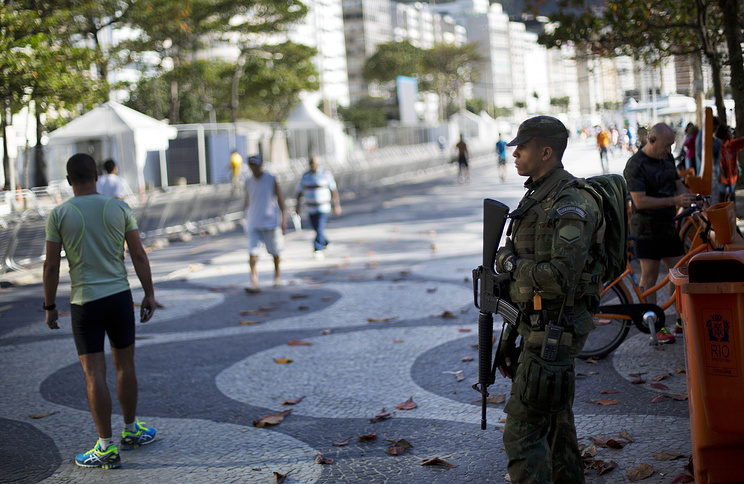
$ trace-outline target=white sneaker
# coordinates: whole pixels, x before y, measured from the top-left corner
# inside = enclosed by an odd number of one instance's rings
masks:
[[[315,250],[314,253],[314,259],[317,260],[323,260],[325,257],[324,251],[320,250]]]

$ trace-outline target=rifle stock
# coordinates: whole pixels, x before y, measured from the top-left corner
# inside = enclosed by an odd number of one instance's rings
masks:
[[[499,274],[494,271],[494,264],[499,244],[510,208],[502,203],[492,199],[484,199],[483,240],[483,253],[482,265],[473,270],[474,300],[475,306],[480,309],[478,321],[478,382],[472,387],[482,395],[482,409],[481,428],[486,430],[487,422],[486,418],[487,408],[488,387],[494,382],[496,365],[504,358],[499,356],[499,347],[497,347],[496,356],[492,366],[493,342],[493,312],[501,315],[504,321],[516,326],[520,312],[508,299],[508,282],[511,278],[511,274]]]

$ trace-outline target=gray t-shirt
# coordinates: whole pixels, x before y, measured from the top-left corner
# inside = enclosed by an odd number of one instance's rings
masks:
[[[246,212],[246,230],[255,229],[263,230],[276,228],[279,224],[280,218],[280,213],[275,194],[275,176],[265,172],[258,178],[251,175],[245,180],[245,189],[248,196],[249,203]]]

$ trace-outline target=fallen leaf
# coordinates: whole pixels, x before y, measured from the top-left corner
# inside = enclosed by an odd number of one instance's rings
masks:
[[[458,328],[458,332],[471,332],[471,329],[469,328]]]
[[[581,454],[582,458],[593,457],[597,456],[597,449],[596,445],[592,445],[583,450]]]
[[[632,381],[631,379],[631,384],[641,384],[645,383],[641,376],[636,376]]]
[[[652,378],[653,381],[657,382],[662,380],[672,375],[670,374],[672,373],[663,373],[665,374],[660,374],[653,377]]]
[[[599,462],[598,460],[598,465],[596,468],[598,475],[602,475],[616,468],[617,468],[618,464],[617,463],[613,461],[608,461],[610,462],[600,460]]]
[[[671,484],[684,484],[692,482],[694,482],[694,478],[689,475],[685,474],[682,473],[675,477]]]
[[[618,400],[614,400],[604,399],[598,400],[590,399],[589,402],[591,403],[595,403],[599,405],[605,406],[614,405],[618,404],[620,402]]]
[[[614,394],[619,393],[619,391],[611,390],[602,390],[598,393],[603,394]]]
[[[684,466],[684,470],[688,472],[690,475],[694,475],[694,468],[693,459],[691,455],[688,460],[688,463]]]
[[[469,362],[474,360],[474,358],[470,356],[465,356],[467,357],[463,357],[461,361],[464,362]]]
[[[299,403],[305,398],[303,395],[302,397],[292,399],[284,400],[282,403],[281,401],[281,405],[294,405]]]
[[[293,362],[293,360],[288,358],[274,358],[275,363],[280,364],[288,364]]]
[[[449,467],[454,468],[458,466],[449,463],[441,458],[436,457],[434,458],[428,459],[423,461],[421,465],[423,466],[436,465],[440,465]]]
[[[446,310],[442,313],[434,316],[436,317],[440,317],[444,319],[454,319],[458,317],[455,314],[448,310]]]
[[[388,439],[387,441],[392,443],[395,446],[397,446],[405,448],[413,448],[413,445],[405,439],[401,439],[397,441]]]
[[[29,418],[34,419],[40,419],[48,417],[56,414],[60,412],[56,411],[53,411],[53,412],[38,414],[33,414],[29,415]]]
[[[633,482],[647,478],[654,474],[655,470],[650,465],[646,464],[642,464],[630,470],[625,475]]]
[[[291,294],[290,297],[292,299],[303,299],[308,297],[308,295],[306,294]]]
[[[358,436],[359,439],[364,441],[367,440],[373,440],[377,439],[376,432],[376,430],[369,434]]]
[[[600,373],[596,371],[595,371],[589,371],[588,374],[591,375],[596,375]]]
[[[624,430],[620,432],[619,436],[624,439],[629,441],[630,442],[634,442],[633,438],[630,435],[626,430]]]
[[[353,437],[348,437],[348,438],[341,441],[336,442],[332,442],[332,446],[340,447],[345,446],[349,444],[352,438]]]
[[[402,447],[396,446],[392,446],[388,447],[387,452],[390,455],[402,455],[405,451],[406,450]]]
[[[679,374],[684,374],[686,373],[686,369],[683,369],[677,366],[675,368],[675,372]]]
[[[295,339],[291,340],[287,343],[290,346],[309,346],[313,343],[311,343],[307,341],[299,340],[293,340]]]
[[[326,330],[321,330],[320,333],[321,335],[325,335],[330,334],[332,333],[332,329],[324,329]]]
[[[608,438],[600,437],[589,437],[595,445],[600,447],[621,449],[630,442],[621,441],[613,437]]]
[[[671,398],[677,401],[683,401],[688,400],[688,396],[687,392],[684,392],[684,391],[677,394],[671,396]]]
[[[635,377],[641,377],[639,376],[649,373],[647,372],[639,372],[637,373],[632,373],[628,374],[628,376]]]
[[[302,305],[298,307],[298,310],[303,311],[308,310],[309,308],[309,306]]]
[[[318,454],[315,459],[315,463],[318,464],[331,464],[333,463],[333,459],[324,457],[322,454]]]
[[[437,288],[429,288],[425,291],[427,291],[427,293],[433,293],[437,291]]]
[[[506,422],[506,418],[499,418],[498,421],[500,423],[504,423]]]
[[[397,405],[396,404],[396,409],[403,410],[411,410],[417,408],[417,404],[412,400],[411,396],[409,399],[404,402]]]
[[[653,383],[649,385],[651,387],[660,390],[668,390],[668,387],[665,385],[661,383]]]
[[[598,363],[596,359],[592,358],[588,358],[589,359],[585,360],[586,362],[587,363],[597,365]]]
[[[394,342],[392,343],[402,343],[405,341],[403,340],[397,339],[392,341]]]
[[[656,460],[663,461],[669,461],[674,460],[678,458],[682,458],[687,457],[686,455],[678,453],[668,452],[660,452],[653,455]]]
[[[254,325],[261,324],[261,322],[260,321],[246,320],[242,320],[244,321],[240,321],[240,325]]]
[[[492,404],[500,404],[504,403],[506,399],[506,395],[504,394],[491,394],[487,397],[486,402]]]
[[[651,403],[658,403],[668,398],[671,398],[667,395],[663,394],[657,396],[651,400]]]
[[[255,315],[260,317],[264,317],[268,315],[267,313],[264,313],[258,310],[241,310],[243,311],[239,311],[239,315],[245,316],[246,315]]]
[[[286,478],[288,473],[286,474],[281,474],[278,472],[274,471],[273,474],[275,481],[276,484],[282,484],[285,480]]]
[[[252,421],[254,427],[262,428],[279,424],[284,420],[284,418],[290,414],[292,409],[287,410],[267,415],[258,419]]]
[[[387,322],[392,321],[397,319],[397,317],[387,317],[385,318],[369,318],[366,320],[370,323],[374,323]]]
[[[391,417],[391,414],[388,412],[383,408],[380,413],[376,414],[369,422],[374,423],[387,419]]]

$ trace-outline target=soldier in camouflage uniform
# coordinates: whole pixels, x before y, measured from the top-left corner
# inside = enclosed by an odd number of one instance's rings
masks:
[[[503,376],[513,377],[511,395],[505,409],[507,415],[503,440],[509,462],[508,471],[513,483],[584,483],[583,464],[578,446],[572,406],[574,395],[574,360],[585,343],[588,334],[593,328],[592,313],[598,302],[597,264],[590,250],[595,242],[597,225],[601,223],[600,211],[593,197],[587,191],[577,187],[573,176],[563,169],[562,160],[569,132],[557,118],[538,116],[521,123],[516,138],[508,144],[516,148],[513,154],[518,174],[529,177],[525,184],[528,191],[517,208],[510,215],[512,222],[506,244],[497,252],[496,265],[498,272],[511,272],[510,297],[523,313],[517,329],[521,337],[521,352],[516,365],[507,357],[506,365],[499,368]],[[561,326],[557,355],[553,361],[542,353],[546,327],[550,324]]]

